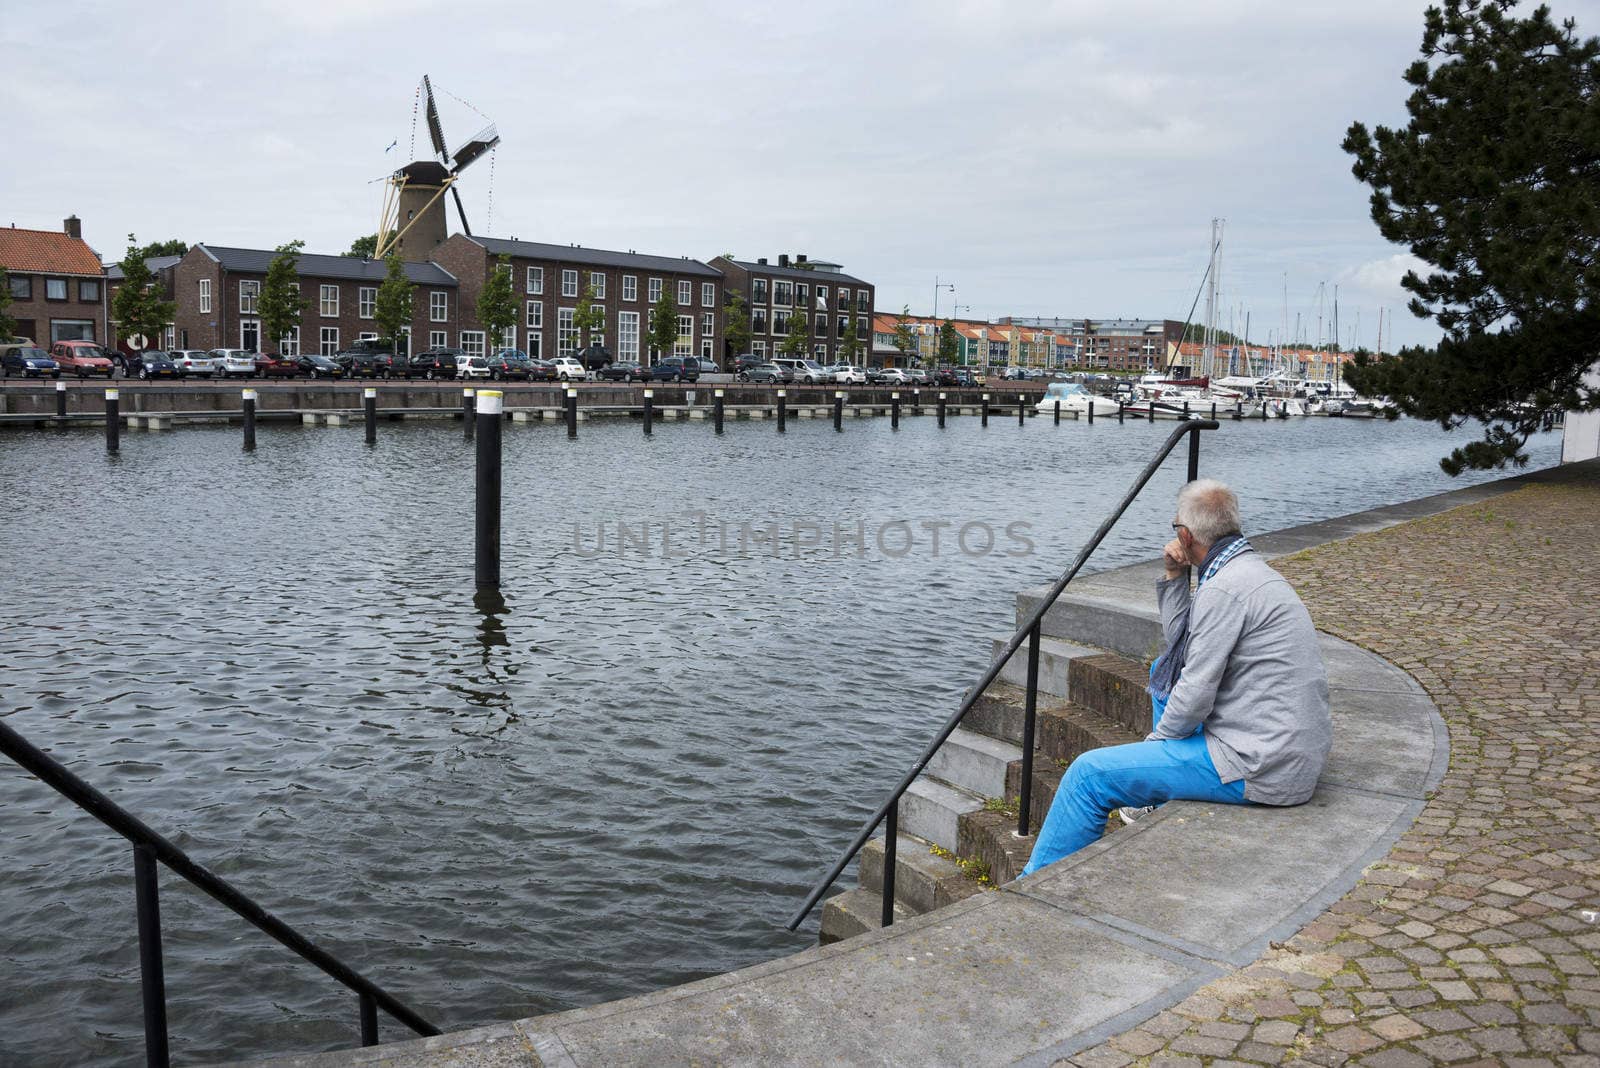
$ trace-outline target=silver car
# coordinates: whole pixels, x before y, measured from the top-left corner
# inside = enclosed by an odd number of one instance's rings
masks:
[[[215,363],[210,354],[202,350],[176,350],[168,353],[182,378],[194,375],[210,377],[215,373]]]
[[[213,349],[209,354],[213,361],[215,375],[222,378],[235,377],[255,378],[257,370],[254,353],[243,349]]]

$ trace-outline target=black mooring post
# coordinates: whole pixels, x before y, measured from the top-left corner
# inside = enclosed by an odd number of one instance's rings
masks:
[[[1041,624],[1036,623],[1030,632],[1029,639],[1024,713],[1022,762],[1018,800],[1018,814],[1017,835],[1024,838],[1030,833],[1031,795],[1033,772],[1040,648],[1042,631]]]
[[[1190,402],[1185,399],[1183,406],[1182,418],[1186,421],[1190,419]]]
[[[135,844],[134,849],[134,865],[137,925],[140,955],[141,985],[145,1036],[146,1064],[152,1068],[168,1068],[169,1053],[157,875],[157,862],[154,851],[149,845]]]
[[[946,393],[940,392],[937,399],[937,426],[942,429],[946,427]]]
[[[777,428],[780,433],[786,431],[786,391],[782,389],[778,389],[776,394],[777,404]]]
[[[714,390],[713,418],[715,434],[722,435],[724,428],[724,390],[719,388]]]
[[[1234,422],[1242,420],[1242,398],[1236,398],[1236,406],[1233,415]]]
[[[1217,406],[1214,399],[1211,403],[1210,418],[1212,421],[1216,421],[1217,413]]]
[[[900,418],[900,393],[897,391],[891,393],[891,429],[898,429]]]
[[[1153,397],[1147,400],[1147,421],[1151,423],[1155,422],[1155,407],[1156,401]]]
[[[1090,394],[1088,405],[1088,423],[1093,424],[1095,417],[1095,411],[1098,398],[1095,394]]]
[[[651,436],[654,416],[653,389],[644,389],[643,394],[643,431],[646,436]]]
[[[477,434],[476,439],[475,569],[476,588],[481,589],[498,589],[500,585],[500,555],[503,393],[496,390],[483,390],[476,397]]]
[[[106,389],[105,394],[106,448],[109,453],[117,453],[119,449],[120,432],[119,393],[118,389]]]
[[[1061,418],[1061,404],[1059,398],[1054,403],[1054,425],[1059,426]]]
[[[989,407],[990,398],[989,394],[985,393],[981,397],[981,426],[988,427]]]
[[[1119,425],[1125,424],[1125,403],[1120,401],[1119,400],[1117,414]]]
[[[476,422],[475,416],[476,402],[476,390],[472,388],[463,388],[461,401],[464,430],[464,439],[470,441],[474,439]]]
[[[62,420],[66,419],[67,409],[67,383],[60,381],[55,382],[56,414],[57,419]]]
[[[1261,407],[1261,421],[1267,421],[1269,417],[1268,412],[1268,404],[1263,400]]]
[[[834,427],[836,431],[842,431],[842,416],[844,400],[845,395],[843,391],[836,391],[835,395],[833,417]]]
[[[369,445],[375,445],[377,440],[377,389],[373,387],[365,387],[363,391],[365,434],[365,442]]]
[[[577,426],[577,393],[576,389],[568,388],[565,394],[565,412],[567,427],[567,435],[569,439],[575,439],[578,433]]]
[[[1025,425],[1026,409],[1026,397],[1018,394],[1018,415],[1019,427]]]
[[[920,389],[913,389],[913,414],[917,415],[921,415],[920,396]]]
[[[375,1046],[379,1044],[377,1009],[376,1000],[369,994],[362,992],[359,996],[359,1014],[361,1041],[363,1047]]]
[[[256,417],[257,391],[253,389],[244,389],[242,393],[243,427],[243,449],[249,451],[256,449]]]
[[[886,811],[885,822],[884,866],[881,893],[881,906],[880,919],[882,927],[889,927],[893,925],[894,914],[898,826],[898,800]]]

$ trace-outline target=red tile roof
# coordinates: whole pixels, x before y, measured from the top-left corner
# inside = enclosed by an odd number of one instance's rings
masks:
[[[104,273],[99,258],[85,242],[60,231],[43,231],[10,227],[0,229],[0,267],[10,272],[100,276]]]

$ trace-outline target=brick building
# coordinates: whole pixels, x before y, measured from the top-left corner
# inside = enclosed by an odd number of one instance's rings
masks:
[[[1161,370],[1182,340],[1183,323],[1171,320],[1037,318],[1005,317],[999,320],[1000,325],[1044,329],[1060,338],[1053,358],[1057,366],[1080,366],[1127,370]]]
[[[520,348],[533,357],[572,356],[584,343],[571,323],[581,296],[592,286],[594,303],[604,309],[604,326],[587,340],[607,347],[619,361],[651,362],[644,343],[653,307],[663,292],[670,296],[678,315],[678,338],[674,353],[714,358],[720,353],[723,330],[723,273],[705,263],[691,259],[455,234],[432,250],[431,259],[460,280],[459,346],[471,353],[484,351],[484,331],[476,315],[477,300],[500,255],[510,257],[514,288],[524,307],[520,322],[500,344]]]
[[[115,317],[114,307],[117,293],[126,280],[120,263],[110,263],[105,266],[108,318],[108,349],[116,349],[131,354],[132,350],[122,335]],[[152,285],[160,294],[162,300],[175,301],[175,269],[183,257],[176,255],[146,257],[145,265],[152,275]],[[172,349],[177,338],[175,324],[168,324],[158,337],[146,339],[145,348]]]
[[[98,254],[82,240],[80,220],[74,216],[66,218],[62,231],[43,231],[13,227],[0,229],[0,267],[6,271],[12,300],[7,313],[16,321],[15,333],[47,349],[54,341],[83,339],[104,343],[107,337],[107,298],[104,271]]]
[[[841,340],[852,317],[861,348],[858,362],[864,363],[872,348],[872,318],[876,290],[872,284],[844,273],[838,264],[808,259],[803,253],[792,260],[785,253],[774,266],[765,258],[749,261],[717,257],[708,262],[724,274],[729,293],[737,293],[747,301],[751,318],[751,352],[758,357],[772,356],[789,335],[789,320],[796,311],[806,311],[810,319],[808,354],[826,365],[842,360]]]
[[[197,244],[173,267],[173,297],[177,306],[171,347],[183,349],[239,348],[269,352],[275,347],[262,337],[258,308],[261,286],[276,251]],[[374,317],[377,290],[387,273],[383,261],[302,252],[296,266],[305,305],[300,326],[276,348],[291,355],[304,351],[333,354],[359,339],[379,336]],[[435,263],[405,263],[405,273],[413,285],[413,322],[398,347],[406,353],[414,340],[418,348],[454,343],[459,308],[457,279]]]

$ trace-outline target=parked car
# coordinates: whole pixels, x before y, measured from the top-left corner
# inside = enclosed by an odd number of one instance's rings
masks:
[[[271,355],[262,354],[256,357],[256,372],[264,377],[278,377],[291,378],[296,377],[299,371],[299,364],[296,358],[279,354]]]
[[[215,373],[215,362],[208,352],[201,350],[175,350],[168,353],[181,377],[199,376],[209,378]]]
[[[699,357],[698,360],[700,373],[705,374],[715,374],[720,373],[720,367],[714,360],[704,357]]]
[[[927,386],[932,382],[928,371],[920,367],[904,369],[903,373],[906,375],[907,383],[915,387]]]
[[[646,370],[645,381],[697,382],[700,374],[699,362],[696,358],[690,357],[668,356]]]
[[[531,362],[524,352],[513,349],[505,349],[485,358],[490,371],[490,380],[531,379]]]
[[[883,385],[910,385],[912,380],[908,373],[900,367],[873,368],[866,373],[870,383]]]
[[[792,373],[774,363],[765,363],[752,366],[738,373],[736,377],[742,382],[781,384],[792,380]]]
[[[0,372],[7,376],[15,374],[24,377],[43,377],[47,375],[53,378],[59,378],[61,373],[58,365],[44,350],[34,347],[8,346],[0,355]]]
[[[554,382],[558,380],[558,371],[553,361],[542,359],[531,359],[529,379],[535,381]]]
[[[602,344],[590,344],[576,354],[576,359],[592,376],[606,366],[614,362],[614,354]]]
[[[868,380],[865,371],[861,368],[846,364],[839,364],[830,369],[833,375],[833,381],[839,384],[866,384]]]
[[[740,373],[769,362],[766,358],[752,354],[741,354],[735,359],[734,372],[737,376]]]
[[[822,384],[834,381],[830,370],[809,359],[775,358],[772,362],[789,370],[793,376],[792,380],[798,383],[809,384]]]
[[[464,353],[457,358],[456,376],[461,379],[488,379],[490,371],[486,358],[482,356],[465,355]]]
[[[256,376],[256,354],[245,349],[213,349],[208,353],[213,362],[213,373],[215,377],[222,378],[241,377],[252,378]]]
[[[160,350],[148,350],[124,355],[124,373],[142,380],[149,380],[153,378],[167,378],[176,379],[183,376],[178,366],[167,352]]]
[[[333,360],[342,366],[347,376],[351,378],[391,378],[394,371],[391,354],[374,351],[357,351],[347,350],[334,355]]]
[[[636,362],[629,361],[611,363],[598,372],[598,379],[605,381],[616,381],[631,382],[636,378],[642,378],[644,374],[643,368]]]
[[[63,373],[74,374],[81,378],[99,374],[111,378],[114,367],[112,361],[97,344],[88,341],[75,340],[54,342],[49,354]]]
[[[590,375],[581,362],[572,357],[558,357],[553,361],[559,381],[587,381]]]
[[[345,373],[344,368],[332,359],[319,353],[304,353],[295,359],[298,371],[313,379],[330,378],[343,378]]]
[[[421,377],[428,380],[443,379],[455,379],[457,371],[457,357],[465,354],[458,350],[435,347],[413,355],[406,364],[405,377]]]

